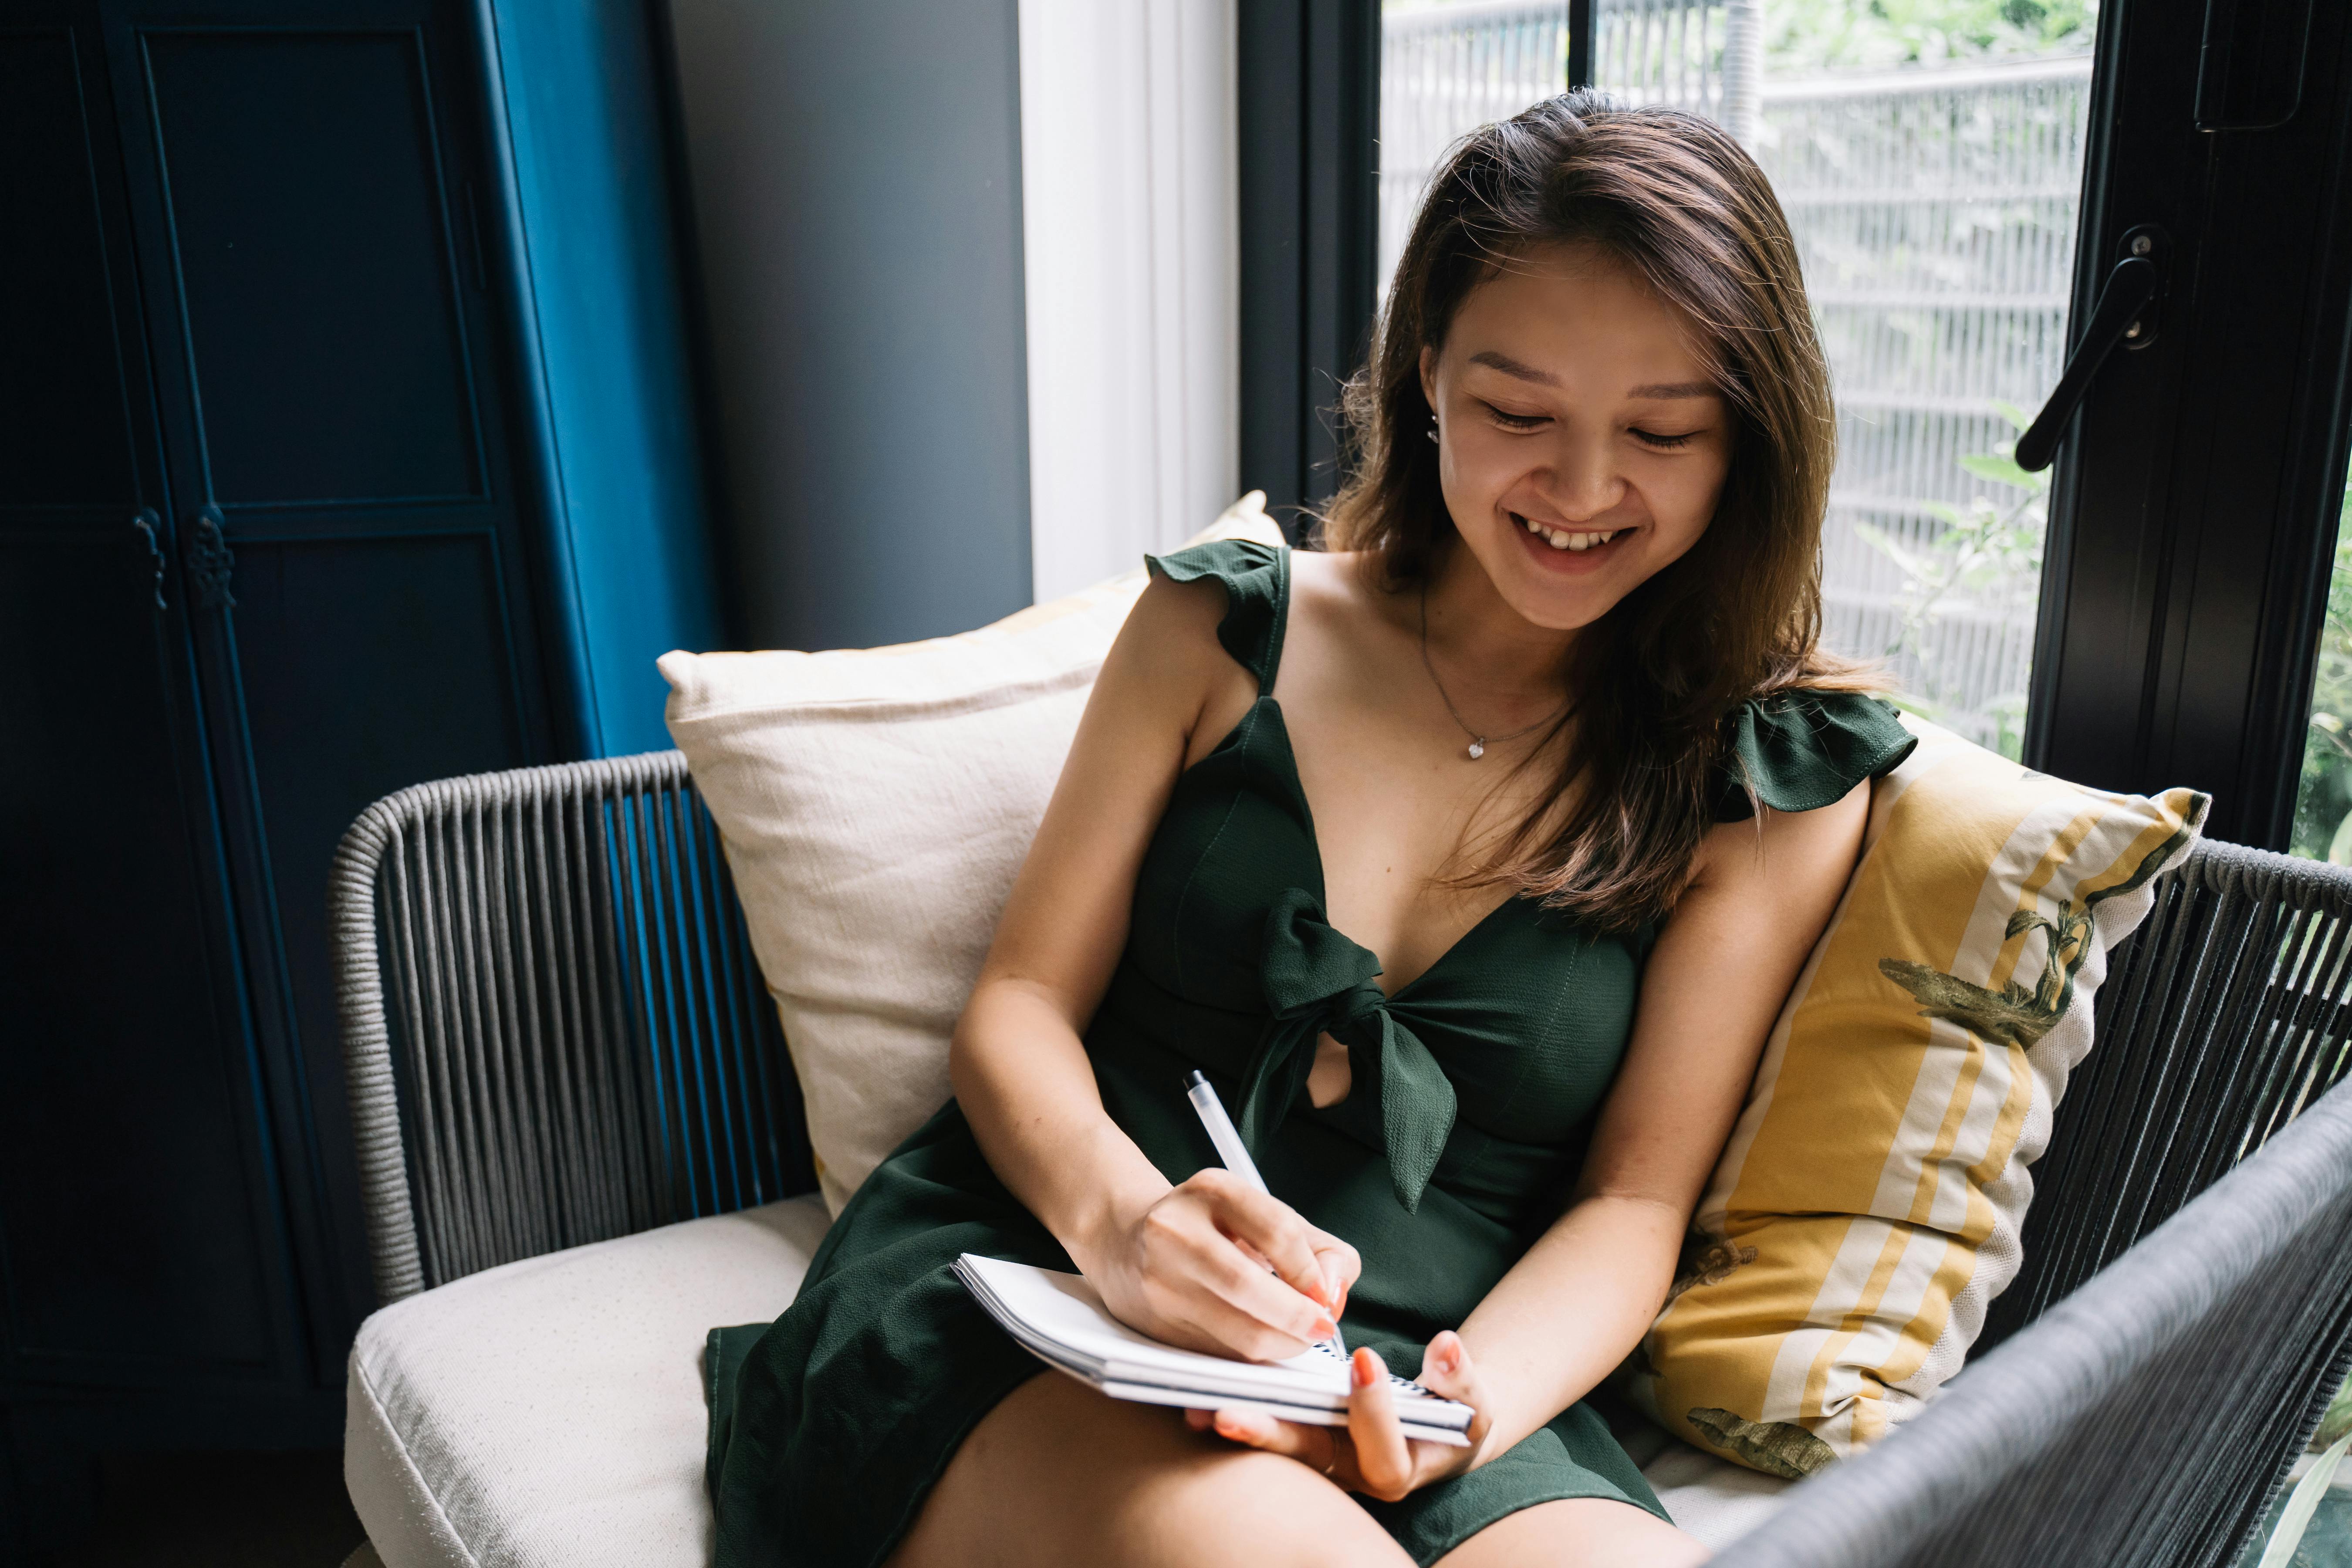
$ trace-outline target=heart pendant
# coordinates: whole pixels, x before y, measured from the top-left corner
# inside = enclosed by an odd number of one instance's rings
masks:
[[[1485,753],[1485,746],[1482,740],[1474,740],[1466,749],[1467,757],[1474,761],[1480,759]]]

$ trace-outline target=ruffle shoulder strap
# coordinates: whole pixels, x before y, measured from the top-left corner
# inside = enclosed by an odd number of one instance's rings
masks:
[[[1863,780],[1879,777],[1900,764],[1918,743],[1887,702],[1863,693],[1799,690],[1748,700],[1727,721],[1726,745],[1713,793],[1717,821],[1740,821],[1753,816],[1755,800],[1780,813],[1814,810],[1841,799]]]
[[[1219,642],[1256,679],[1262,693],[1271,689],[1279,657],[1286,617],[1288,568],[1286,552],[1248,540],[1217,540],[1162,555],[1146,555],[1146,565],[1153,572],[1179,584],[1212,577],[1224,585],[1228,609],[1218,628]]]

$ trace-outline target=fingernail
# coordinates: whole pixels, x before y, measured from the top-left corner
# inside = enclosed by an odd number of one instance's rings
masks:
[[[1354,1385],[1360,1387],[1370,1387],[1377,1379],[1378,1374],[1372,1364],[1375,1359],[1372,1352],[1366,1348],[1357,1350],[1351,1360],[1351,1379]]]

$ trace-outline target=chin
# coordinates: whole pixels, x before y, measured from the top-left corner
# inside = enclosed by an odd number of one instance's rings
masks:
[[[1632,569],[1653,542],[1654,526],[1646,522],[1571,530],[1530,526],[1516,513],[1505,512],[1500,531],[1505,569],[1497,578],[1512,582],[1517,590],[1506,595],[1530,623],[1557,630],[1574,630],[1600,618],[1644,574]]]

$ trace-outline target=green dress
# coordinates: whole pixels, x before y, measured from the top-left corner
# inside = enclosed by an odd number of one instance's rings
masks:
[[[1559,1213],[1580,1172],[1591,1124],[1625,1047],[1650,936],[1590,934],[1528,900],[1507,900],[1393,997],[1375,986],[1378,960],[1324,920],[1324,870],[1279,707],[1272,696],[1288,607],[1289,552],[1225,541],[1150,561],[1171,580],[1218,579],[1229,596],[1220,643],[1256,678],[1260,697],[1217,747],[1181,774],[1139,869],[1128,946],[1084,1039],[1108,1112],[1173,1183],[1216,1159],[1182,1089],[1189,1070],[1202,1068],[1231,1107],[1271,1189],[1312,1223],[1358,1247],[1364,1265],[1342,1324],[1349,1345],[1371,1345],[1398,1374],[1415,1375],[1429,1338],[1461,1322]],[[947,1268],[964,1251],[1068,1271],[1068,1256],[992,1173],[952,1100],[875,1170],[829,1231],[794,1304],[772,1326],[714,1331],[708,1365],[713,1409],[710,1468],[720,1568],[877,1564],[894,1548],[966,1435],[1007,1393],[1045,1369],[988,1319]],[[1423,1564],[1512,1511],[1553,1499],[1607,1498],[1661,1513],[1657,1500],[1599,1415],[1580,1403],[1479,1469],[1367,1510]],[[1768,805],[1816,808],[1898,762],[1913,742],[1885,706],[1861,697],[1812,695],[1749,705],[1732,724],[1728,748]],[[1303,1090],[1321,1031],[1349,1047],[1353,1089],[1339,1104],[1317,1110]],[[1746,816],[1747,799],[1728,770],[1718,816]]]

